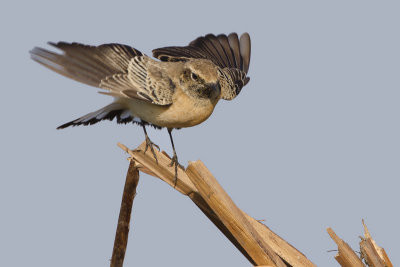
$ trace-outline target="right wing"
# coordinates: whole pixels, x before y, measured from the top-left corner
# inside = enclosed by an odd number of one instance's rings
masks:
[[[56,72],[67,77],[86,84],[108,90],[105,94],[120,97],[132,98],[150,102],[159,105],[169,105],[172,101],[172,93],[165,93],[160,97],[153,93],[153,88],[162,86],[165,81],[153,79],[148,72],[147,65],[151,59],[150,59],[139,51],[129,46],[120,44],[105,44],[98,46],[91,46],[75,43],[58,42],[49,44],[63,51],[62,55],[42,48],[35,47],[31,52],[31,58],[39,63]],[[167,87],[162,89],[168,91],[172,89]],[[162,85],[157,84],[158,82]]]
[[[227,36],[223,34],[216,36],[212,34],[207,34],[206,36],[197,38],[187,46],[180,47],[176,46],[160,48],[153,50],[153,56],[163,61],[184,61],[191,58],[206,59],[210,60],[221,69],[220,74],[220,79],[222,91],[222,98],[228,100],[235,98],[240,92],[243,87],[247,84],[250,79],[247,75],[250,63],[251,47],[250,37],[248,33],[242,34],[240,39],[236,33],[232,33]]]

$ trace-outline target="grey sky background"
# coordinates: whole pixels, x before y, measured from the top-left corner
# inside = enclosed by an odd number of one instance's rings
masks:
[[[268,226],[302,252],[318,266],[338,266],[334,259],[335,252],[326,252],[336,247],[325,231],[330,226],[353,247],[357,248],[364,218],[376,242],[386,249],[395,266],[400,265],[399,241],[400,129],[399,123],[400,73],[399,1],[162,1],[38,1],[2,1],[0,5],[2,94],[0,101],[2,120],[1,128],[0,209],[0,266],[108,266],[111,253],[127,166],[126,156],[115,144],[121,142],[133,148],[144,140],[142,129],[133,125],[120,126],[113,122],[105,122],[89,127],[79,127],[58,131],[55,127],[110,103],[111,99],[97,93],[96,89],[68,79],[48,70],[29,59],[28,51],[35,46],[46,46],[47,41],[75,41],[91,44],[118,42],[128,44],[147,54],[154,48],[170,45],[184,45],[200,35],[211,33],[249,32],[252,39],[252,55],[249,74],[251,81],[232,102],[220,102],[211,118],[199,126],[173,132],[180,161],[185,166],[189,160],[202,159],[239,207],[257,219],[265,219]],[[142,174],[133,210],[132,223],[125,266],[251,266],[248,262],[190,201],[159,180]],[[167,131],[149,130],[149,136],[165,151],[172,153]]]

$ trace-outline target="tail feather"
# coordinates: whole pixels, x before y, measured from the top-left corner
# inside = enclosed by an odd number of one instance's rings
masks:
[[[117,122],[118,123],[123,123],[125,124],[131,122],[141,123],[141,120],[137,118],[132,116],[129,110],[124,108],[123,106],[117,103],[113,103],[98,110],[85,115],[79,118],[64,124],[58,127],[57,129],[62,129],[66,128],[70,126],[87,125],[91,125],[103,120],[108,120],[112,121],[115,117]]]

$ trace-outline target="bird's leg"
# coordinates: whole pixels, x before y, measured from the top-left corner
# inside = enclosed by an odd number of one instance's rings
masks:
[[[176,186],[178,176],[177,171],[178,166],[182,168],[183,168],[183,166],[179,164],[175,148],[171,132],[172,132],[172,128],[168,128],[168,131],[170,138],[173,150],[173,156],[169,165],[170,167],[173,166],[175,167],[175,176],[174,185]]]
[[[148,136],[144,123],[142,123],[142,126],[144,131],[146,143],[146,146],[144,152],[145,154],[147,150],[150,146],[150,149],[155,159],[157,164],[158,164],[158,160],[154,150],[154,146],[155,147],[159,150],[160,150],[159,146],[152,142]]]

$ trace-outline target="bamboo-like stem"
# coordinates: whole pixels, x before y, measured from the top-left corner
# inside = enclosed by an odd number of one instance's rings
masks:
[[[335,257],[335,258],[342,267],[365,267],[361,260],[350,247],[349,245],[337,236],[333,229],[329,228],[327,230],[328,233],[336,244],[337,244],[338,248],[338,253]]]
[[[362,242],[361,240],[360,245],[361,252],[364,257],[365,261],[368,265],[368,266],[375,267],[385,267],[384,261],[380,257],[373,244],[370,238],[362,238]]]
[[[254,266],[264,267],[282,267],[286,266],[315,267],[304,255],[272,231],[266,226],[239,209],[206,167],[201,161],[191,162],[186,170],[178,167],[178,178],[175,182],[175,169],[169,165],[171,158],[164,152],[155,151],[158,160],[158,164],[151,153],[144,153],[145,143],[142,143],[137,149],[131,150],[121,144],[117,145],[131,156],[131,163],[128,170],[112,258],[110,267],[122,267],[128,238],[130,214],[139,176],[138,169],[143,172],[162,180],[181,193],[188,196],[198,207]],[[361,239],[360,245],[361,257],[356,254],[345,241],[339,238],[330,227],[326,230],[338,246],[338,254],[334,257],[342,267],[393,267],[384,249],[376,245],[363,221],[365,234]]]
[[[201,161],[196,161],[189,164],[186,172],[192,182],[193,182],[201,196],[221,220],[222,222],[246,251],[252,259],[257,265],[267,265],[283,267],[286,266],[278,256],[274,253],[270,247],[261,237],[249,222],[216,180]]]
[[[170,159],[164,152],[155,151],[158,161],[158,165],[155,161],[151,153],[144,153],[145,143],[142,143],[137,149],[131,150],[119,143],[118,146],[129,154],[138,164],[139,170],[155,177],[159,178],[183,194],[187,195],[218,228],[242,253],[253,265],[257,265],[258,258],[270,257],[272,265],[265,262],[260,264],[275,266],[282,266],[282,261],[287,266],[300,266],[315,267],[315,265],[310,261],[300,252],[261,223],[248,215],[236,207],[232,210],[222,210],[222,215],[209,205],[203,196],[208,194],[201,194],[189,177],[189,170],[178,168],[178,179],[175,186],[175,171],[173,167],[169,167]],[[246,224],[245,229],[251,234],[247,236],[255,239],[250,242],[244,242],[238,238],[238,233],[234,233],[226,223],[228,217],[222,219],[225,215],[230,216],[233,210],[236,210],[234,216],[239,216],[242,223]],[[251,243],[254,245],[253,241],[262,243],[260,253],[264,255],[252,255]],[[273,254],[277,254],[282,260],[279,259]],[[264,248],[269,246],[271,250]]]
[[[351,249],[349,245],[337,236],[331,228],[328,228],[327,231],[338,247],[338,254],[334,257],[342,267],[365,266],[374,267],[393,267],[393,265],[389,259],[384,249],[378,246],[372,238],[364,221],[362,221],[364,228],[364,237],[359,237],[361,238],[360,245],[360,257]],[[361,261],[364,260],[365,264]]]
[[[362,219],[362,223],[364,228],[364,237],[360,237],[361,239],[360,244],[360,248],[361,254],[368,266],[375,267],[393,267],[393,265],[387,255],[384,249],[378,246],[374,240],[373,240],[371,235],[366,225]]]
[[[121,204],[120,212],[118,222],[115,238],[110,267],[122,267],[123,265],[126,250],[128,239],[130,224],[131,212],[134,198],[136,194],[136,188],[138,184],[139,178],[139,172],[134,160],[131,160],[127,173]]]

